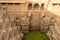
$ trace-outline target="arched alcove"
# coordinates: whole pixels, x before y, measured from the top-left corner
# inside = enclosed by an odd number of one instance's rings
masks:
[[[28,4],[28,10],[32,10],[32,4],[30,4],[32,3]]]
[[[44,7],[44,3],[41,4],[41,8],[43,11]]]
[[[34,10],[38,10],[39,8],[39,4],[36,3],[34,6]]]

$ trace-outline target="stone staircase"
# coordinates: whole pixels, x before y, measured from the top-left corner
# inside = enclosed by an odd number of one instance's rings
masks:
[[[52,27],[51,25],[49,31],[47,33],[48,37],[49,35],[50,40],[60,40],[60,31],[59,33],[60,29],[60,17],[59,17],[56,15],[52,16],[53,18],[53,20],[51,20],[53,23]],[[49,13],[51,13],[50,11]]]
[[[43,32],[46,32],[48,36],[50,39],[51,40],[60,40],[59,36],[60,38],[60,31],[59,33],[60,29],[59,31],[60,27],[60,24],[59,26],[60,22],[60,18],[57,17],[57,16],[50,12],[45,10],[44,11],[42,10],[38,11],[26,12],[17,11],[17,13],[15,14],[16,11],[8,11],[4,8],[2,9],[0,9],[0,40],[22,40],[23,34],[24,33],[28,33],[30,29],[31,30],[38,29]],[[56,19],[56,23],[55,21]],[[48,28],[49,28],[49,29],[48,30]]]

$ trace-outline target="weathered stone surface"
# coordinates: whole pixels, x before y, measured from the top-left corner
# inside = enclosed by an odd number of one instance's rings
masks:
[[[60,18],[56,17],[55,18],[52,14],[52,17],[50,14],[46,14],[50,12],[47,12],[47,13],[43,11],[39,12],[41,11],[34,11],[30,13],[31,12],[21,12],[19,11],[18,13],[18,10],[16,15],[15,12],[16,11],[7,11],[5,6],[3,9],[2,7],[2,12],[0,11],[1,12],[0,19],[0,40],[22,40],[23,34],[24,33],[28,33],[30,29],[31,30],[36,30],[34,29],[39,30],[42,32],[45,32],[49,35],[47,36],[51,36],[49,38],[52,40],[60,40],[59,36],[60,38],[60,31],[59,33],[60,29],[59,31],[60,27]]]
[[[44,32],[47,32],[50,25],[50,19],[48,17],[44,17],[41,22],[41,25],[40,30]]]

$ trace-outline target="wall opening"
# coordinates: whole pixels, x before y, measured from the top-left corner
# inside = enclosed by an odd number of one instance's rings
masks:
[[[8,3],[1,3],[1,5],[6,5]]]
[[[31,2],[28,6],[28,10],[32,10],[32,5]]]
[[[8,5],[13,5],[13,3],[8,3]]]
[[[57,3],[53,3],[53,6],[57,6]]]
[[[38,10],[39,8],[39,4],[35,4],[34,6],[34,10]]]
[[[41,4],[41,9],[44,10],[44,3]]]
[[[15,3],[15,5],[20,5],[20,3]]]
[[[51,5],[56,6],[58,6],[56,5],[60,6],[60,3],[54,3]]]

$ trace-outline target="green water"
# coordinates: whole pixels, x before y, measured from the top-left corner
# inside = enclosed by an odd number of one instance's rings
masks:
[[[45,33],[43,33],[39,31],[30,31],[29,33],[24,35],[23,40],[48,40],[48,38]]]

